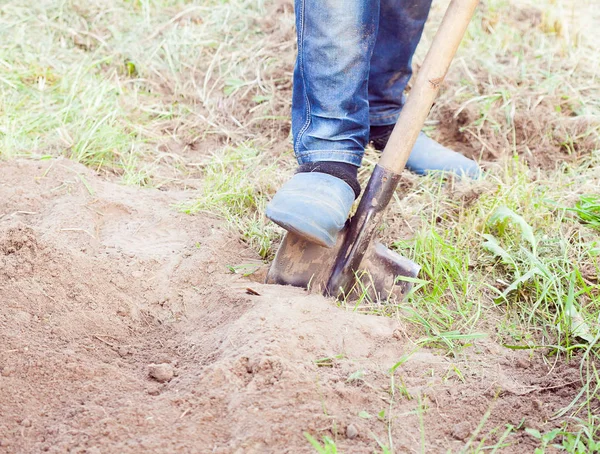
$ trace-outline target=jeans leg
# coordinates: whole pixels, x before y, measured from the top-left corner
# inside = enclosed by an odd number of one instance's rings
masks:
[[[292,130],[294,138],[294,151],[299,164],[327,161],[343,162],[360,166],[368,136],[369,117],[368,88],[369,65],[376,39],[380,0],[295,0],[298,52],[294,74],[294,83],[292,105]]]
[[[381,0],[379,28],[376,42],[371,61],[369,81],[370,125],[375,126],[395,124],[404,103],[404,90],[412,74],[411,64],[413,55],[420,40],[431,5],[431,0]]]

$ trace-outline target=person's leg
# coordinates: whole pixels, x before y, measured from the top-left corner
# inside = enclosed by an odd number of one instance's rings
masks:
[[[359,167],[368,138],[369,113],[368,92],[369,63],[377,34],[377,24],[379,16],[379,0],[295,0],[298,41],[298,53],[294,76],[294,85],[292,111],[292,127],[294,139],[294,150],[299,164],[327,161],[343,162]]]
[[[369,80],[370,128],[395,124],[404,103],[404,91],[412,74],[412,57],[420,40],[431,5],[431,0],[381,0],[379,28],[375,47],[371,59],[371,68]]]
[[[298,54],[295,68],[292,107],[292,132],[294,140],[294,152],[300,166],[297,173],[277,193],[267,208],[267,216],[283,227],[319,244],[333,246],[338,232],[343,228],[351,207],[360,190],[357,178],[357,170],[361,163],[369,133],[368,77],[371,54],[375,44],[379,14],[379,0],[295,0],[298,47]]]
[[[370,122],[370,140],[376,149],[383,150],[404,103],[404,91],[412,73],[412,57],[421,38],[423,30],[431,5],[431,0],[381,0],[379,28],[375,47],[371,60],[369,84]],[[480,170],[478,165],[473,161],[439,144],[421,133],[406,164],[407,168],[417,173],[422,174],[432,171],[449,171],[459,174],[463,173],[473,177],[479,176]]]

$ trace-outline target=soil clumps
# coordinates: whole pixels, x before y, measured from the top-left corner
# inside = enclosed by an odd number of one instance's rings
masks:
[[[506,350],[488,337],[452,357],[409,344],[405,326],[395,320],[343,311],[330,300],[297,289],[263,285],[231,274],[228,267],[258,258],[237,237],[208,215],[188,216],[172,208],[189,193],[129,188],[104,181],[88,168],[60,159],[46,162],[18,161],[0,165],[0,440],[0,452],[106,452],[291,453],[314,452],[303,432],[321,440],[325,435],[335,440],[341,453],[371,453],[393,440],[394,452],[419,452],[423,439],[428,453],[455,450],[485,438],[487,446],[497,442],[507,424],[544,431],[554,428],[550,416],[575,396],[579,375],[576,365],[549,365],[525,352]],[[520,429],[506,439],[505,452],[530,452],[537,442]],[[408,359],[391,376],[389,369],[407,355]]]

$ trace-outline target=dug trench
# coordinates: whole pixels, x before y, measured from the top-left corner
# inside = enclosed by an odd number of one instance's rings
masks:
[[[334,440],[340,453],[380,453],[379,442],[397,452],[441,452],[497,443],[509,423],[516,428],[503,442],[501,452],[532,452],[536,442],[524,429],[548,430],[555,427],[551,415],[572,400],[580,384],[577,366],[548,364],[539,356],[503,348],[488,336],[451,358],[438,351],[416,348],[414,334],[398,320],[344,311],[331,300],[298,289],[264,285],[229,272],[229,265],[259,261],[257,256],[217,219],[206,214],[191,216],[178,212],[173,205],[191,196],[186,192],[131,188],[115,184],[84,167],[62,159],[49,161],[16,161],[0,165],[0,452],[106,452],[291,453],[314,452],[303,433],[322,441],[325,435]]]

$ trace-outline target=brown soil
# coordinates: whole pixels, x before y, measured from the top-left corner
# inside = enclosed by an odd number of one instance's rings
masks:
[[[455,451],[486,436],[486,445],[494,445],[508,424],[547,430],[554,426],[549,417],[573,398],[580,380],[576,366],[552,367],[527,353],[509,351],[486,338],[452,359],[422,348],[395,372],[396,395],[390,395],[390,367],[416,348],[405,328],[393,319],[350,313],[336,307],[333,301],[295,289],[259,284],[229,273],[227,267],[258,259],[235,236],[210,217],[181,215],[172,207],[185,193],[129,188],[104,181],[91,170],[64,160],[45,162],[24,161],[0,164],[0,452],[214,452],[219,453],[314,452],[302,433],[334,438],[341,452],[372,453],[379,449],[375,438],[388,445],[388,421],[396,452],[419,452],[422,439],[428,452]],[[503,452],[532,452],[535,441],[521,429],[509,437]],[[487,412],[491,412],[479,434],[474,431]],[[376,416],[385,409],[385,422]]]
[[[531,79],[535,76],[528,74],[523,77],[521,65],[514,65],[513,56],[520,53],[530,62],[535,59],[535,51],[525,39],[525,43],[512,43],[508,54],[489,61],[495,68],[494,72],[478,62],[473,56],[462,54],[460,50],[456,59],[465,58],[469,63],[468,75],[456,60],[450,69],[440,95],[436,100],[429,119],[438,122],[431,134],[442,143],[477,161],[485,167],[495,167],[494,163],[501,162],[517,154],[530,168],[548,170],[559,168],[565,163],[579,163],[588,158],[590,154],[598,149],[600,124],[597,116],[581,113],[581,106],[595,95],[585,93],[586,81],[593,78],[592,63],[581,63],[582,68],[575,71],[576,77],[571,77],[575,63],[557,57],[556,64],[558,69],[575,89],[568,92],[559,88],[555,93],[544,91]],[[482,1],[479,5],[482,29],[492,36],[498,23],[508,26],[521,35],[529,36],[534,29],[543,30],[544,17],[548,12],[535,7],[513,4],[500,14]],[[506,101],[499,99],[484,110],[473,101],[465,104],[465,100],[456,95],[456,89],[461,86],[460,79],[471,79],[477,81],[473,97],[494,95],[503,91],[510,94],[513,109],[508,120],[506,109],[501,108]],[[557,22],[566,26],[576,26],[585,37],[594,36],[598,28],[586,24],[596,20],[592,10],[582,10]],[[438,21],[445,5],[434,2],[433,20]],[[559,33],[555,40],[567,46],[567,39]],[[425,34],[433,33],[431,21],[426,27]]]
[[[512,136],[508,133],[497,134],[488,127],[473,135],[471,126],[479,119],[480,114],[475,107],[467,106],[457,115],[458,105],[453,103],[443,106],[435,117],[440,123],[436,132],[436,137],[447,146],[460,151],[464,155],[476,160],[485,166],[496,161],[501,161],[511,154],[513,149],[524,159],[531,168],[555,169],[565,162],[577,162],[586,157],[597,147],[597,139],[595,135],[585,133],[596,128],[598,122],[582,117],[568,117],[556,115],[554,105],[560,105],[560,99],[548,97],[536,107],[536,112],[517,112],[514,118],[516,146],[511,145]],[[570,148],[565,145],[571,143],[569,138],[579,138],[573,141]],[[499,112],[493,114],[500,116]]]

